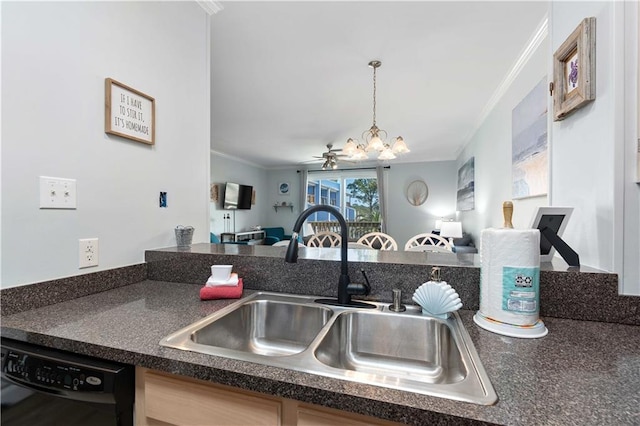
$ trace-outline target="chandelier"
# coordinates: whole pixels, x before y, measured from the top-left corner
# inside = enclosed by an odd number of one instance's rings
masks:
[[[377,127],[376,122],[376,71],[381,65],[381,61],[374,60],[367,63],[373,70],[373,123],[370,129],[366,130],[361,136],[362,144],[356,140],[349,138],[342,150],[342,154],[347,155],[350,160],[358,161],[367,159],[370,153],[376,155],[378,160],[390,160],[396,158],[396,154],[407,153],[409,150],[401,136],[397,137],[392,145],[386,142],[387,135],[386,131]]]

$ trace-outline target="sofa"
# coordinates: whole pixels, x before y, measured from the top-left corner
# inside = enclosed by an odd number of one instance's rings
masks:
[[[272,245],[278,241],[287,240],[291,240],[291,235],[286,235],[283,227],[265,227],[261,229],[265,232],[266,236],[264,240],[264,245]]]
[[[471,235],[467,233],[463,232],[463,236],[460,238],[453,238],[453,253],[478,253],[478,249],[476,248]],[[434,230],[430,232],[436,235],[440,235],[440,230]]]
[[[471,236],[471,235],[463,232],[463,238],[454,238],[453,241],[454,246],[452,250],[456,253],[478,253],[478,249],[476,248]]]

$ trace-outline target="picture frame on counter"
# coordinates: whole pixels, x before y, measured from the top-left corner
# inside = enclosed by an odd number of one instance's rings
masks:
[[[554,78],[550,88],[553,96],[554,121],[561,121],[578,109],[595,99],[596,95],[596,51],[595,47],[596,33],[596,17],[589,17],[584,19],[555,52],[553,59]]]
[[[111,78],[105,78],[105,133],[125,138],[150,145],[155,145],[155,99],[133,88]]]

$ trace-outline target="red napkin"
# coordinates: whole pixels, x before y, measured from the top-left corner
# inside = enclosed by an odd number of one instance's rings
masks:
[[[200,290],[200,299],[203,300],[228,299],[237,299],[242,297],[243,289],[243,282],[241,277],[238,282],[237,286],[219,286],[209,287],[203,286]]]

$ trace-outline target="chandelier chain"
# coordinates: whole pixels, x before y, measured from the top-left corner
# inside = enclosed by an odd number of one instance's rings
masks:
[[[377,67],[373,67],[373,126],[376,126],[376,87],[377,89],[376,80],[376,73]]]

